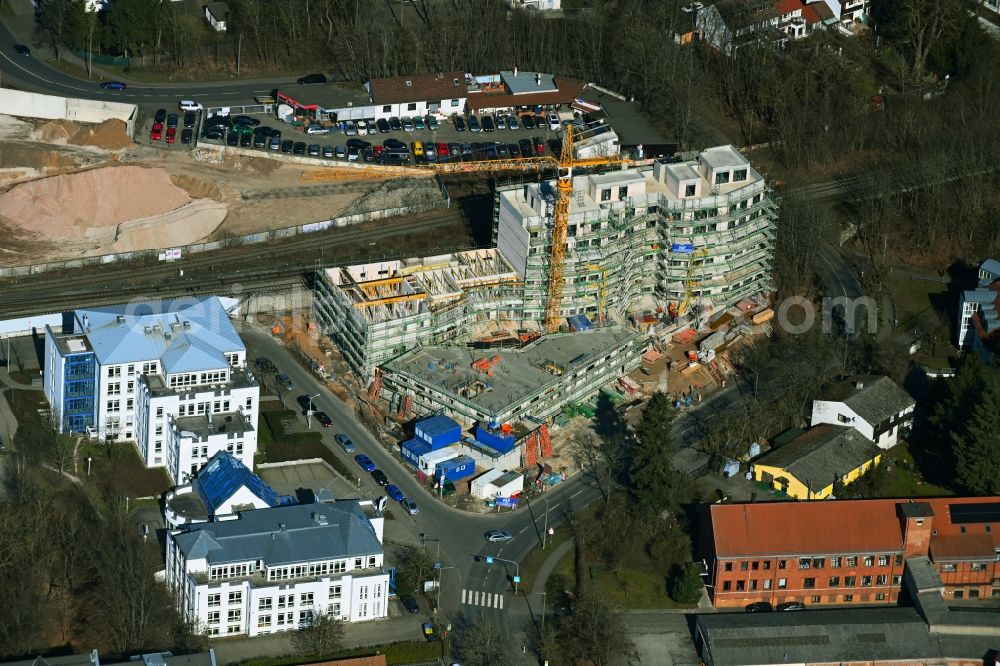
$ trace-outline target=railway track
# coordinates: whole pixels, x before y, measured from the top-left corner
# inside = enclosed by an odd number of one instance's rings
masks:
[[[169,298],[195,294],[216,293],[224,295],[289,287],[294,284],[302,284],[306,275],[315,269],[317,263],[328,264],[381,259],[387,253],[374,251],[380,240],[394,239],[464,222],[461,213],[456,207],[398,220],[390,219],[358,226],[294,236],[274,243],[231,247],[212,252],[195,254],[171,263],[160,262],[153,258],[46,273],[0,281],[0,289],[4,295],[0,302],[0,317],[21,317],[52,312],[67,307],[89,307],[118,303],[131,298]],[[455,242],[441,251],[470,245],[456,237]]]

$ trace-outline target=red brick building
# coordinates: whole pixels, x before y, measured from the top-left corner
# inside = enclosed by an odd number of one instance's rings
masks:
[[[762,600],[774,604],[796,601],[814,605],[896,603],[908,557],[927,556],[936,568],[944,586],[946,599],[1000,597],[1000,497],[975,498],[889,499],[711,505],[706,512],[701,549],[707,565],[710,597],[717,608],[740,607]]]

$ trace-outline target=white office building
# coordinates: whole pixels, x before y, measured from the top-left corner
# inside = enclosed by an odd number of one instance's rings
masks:
[[[246,366],[246,349],[217,297],[198,298],[134,303],[75,311],[70,315],[71,327],[57,335],[47,326],[44,388],[61,432],[84,432],[103,441],[134,441],[147,467],[162,466],[179,483],[217,452],[225,449],[251,466],[256,446],[256,430],[259,388]]]
[[[334,502],[256,509],[238,513],[236,519],[187,525],[168,534],[166,553],[166,580],[182,613],[209,636],[247,635],[254,636],[297,629],[308,624],[316,614],[323,613],[352,623],[382,618],[388,615],[389,574],[383,567],[383,518],[370,501],[347,500]]]

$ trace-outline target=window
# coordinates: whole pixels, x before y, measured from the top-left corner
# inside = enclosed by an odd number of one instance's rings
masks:
[[[162,418],[164,413],[164,411],[163,407],[157,407],[156,410],[156,417],[158,418]]]
[[[292,614],[281,613],[277,613],[277,619],[276,623],[278,626],[282,626],[286,624],[286,619],[290,617]]]
[[[770,590],[772,586],[772,580],[770,579],[764,579],[763,584],[763,589],[766,590]]]
[[[271,615],[262,615],[258,617],[257,627],[262,628],[270,626],[272,617]]]
[[[376,565],[377,560],[376,556],[369,556],[368,561],[368,567],[373,569]]]
[[[798,567],[800,569],[807,569],[811,568],[811,562],[812,562],[811,558],[799,558]]]
[[[340,614],[340,605],[341,604],[337,603],[327,605],[327,614],[337,618]]]
[[[600,201],[602,202],[611,201],[611,188],[602,188],[600,195]]]
[[[453,107],[458,107],[459,105],[459,99],[453,99],[451,100],[450,101],[450,106]]]
[[[851,567],[856,567],[858,563],[858,558],[855,556],[851,556],[846,558],[846,566]]]
[[[819,595],[815,595],[811,597],[812,604],[813,603],[819,603],[821,602],[821,598]]]
[[[220,611],[209,611],[207,615],[207,620],[208,624],[218,624],[220,620]]]
[[[970,570],[974,572],[981,572],[986,571],[986,563],[970,563]]]
[[[868,587],[872,586],[872,576],[868,575],[862,577],[862,581],[861,586],[864,587]]]
[[[894,575],[892,579],[892,582],[893,586],[897,586],[901,585],[901,575]]]
[[[240,633],[240,626],[238,625],[230,625],[227,629],[227,633],[232,634],[236,634]]]
[[[821,569],[825,567],[825,558],[813,558],[812,567],[816,569]]]
[[[312,617],[312,612],[308,610],[304,610],[299,612],[298,621],[300,625],[307,624],[311,621]]]
[[[768,571],[766,570],[770,570],[771,566],[771,561],[767,560],[763,562],[763,570]]]
[[[877,601],[885,601],[886,599],[886,594],[882,593],[879,593],[875,595],[876,602]]]
[[[968,590],[968,596],[970,599],[973,598],[979,598],[979,590],[975,589],[972,589]]]
[[[758,580],[756,579],[751,579],[750,584],[750,590],[755,592],[758,588]]]
[[[725,562],[724,565],[724,571],[729,572],[733,571],[733,566],[732,562]]]
[[[840,576],[831,576],[828,581],[828,587],[839,587],[840,583]]]
[[[727,184],[730,180],[730,174],[729,170],[724,172],[717,172],[715,179],[715,184]]]
[[[354,568],[357,569],[362,567],[362,558],[355,558],[354,563]]]
[[[878,558],[878,562],[879,566],[888,566],[889,562],[889,556],[887,555],[880,555]]]
[[[783,578],[779,578],[778,581],[778,588],[781,589],[785,589],[787,586],[787,579]]]
[[[383,113],[391,113],[392,109],[391,105],[383,105],[382,110]]]
[[[830,560],[830,564],[832,568],[839,568],[841,565],[841,558],[839,557],[831,557]]]
[[[851,594],[845,594],[843,598],[844,602],[852,602],[853,600],[853,595]]]
[[[628,186],[619,186],[618,192],[619,200],[626,200],[628,197]]]
[[[723,584],[723,592],[727,592],[731,591],[731,582],[729,581],[724,581]]]
[[[407,111],[415,111],[417,107],[417,103],[408,103],[407,106]]]
[[[286,608],[288,604],[288,597],[283,595],[278,597],[278,608]]]
[[[333,567],[333,573],[343,573],[346,569],[346,561],[335,561]]]
[[[228,609],[227,616],[228,622],[239,622],[241,619],[242,609],[237,608],[235,609]]]
[[[957,599],[962,599],[964,596],[963,591],[959,590],[955,590],[957,591],[954,591],[954,598]]]
[[[856,586],[857,580],[856,576],[846,576],[844,579],[844,587],[852,587]]]
[[[739,581],[736,581],[736,591],[745,591],[745,581],[741,580],[737,580]]]
[[[259,601],[258,610],[263,611],[268,611],[272,609],[273,603],[273,597],[268,597],[266,598],[261,598]]]
[[[780,560],[778,563],[778,568],[781,569],[785,569],[786,567],[786,560]]]
[[[302,593],[300,596],[300,605],[313,605],[314,594],[310,592],[311,593]]]
[[[849,423],[851,422],[851,418],[843,414],[839,414],[838,413],[837,418],[840,423]]]
[[[108,384],[108,395],[120,395],[121,391],[121,386],[120,382],[113,382]]]
[[[957,570],[956,565],[952,564],[942,564],[941,567],[941,571],[944,572],[954,572]]]
[[[748,169],[737,169],[733,171],[733,181],[738,182],[743,181],[747,179]]]
[[[689,184],[685,186],[685,192],[684,196],[687,197],[695,196],[696,190],[696,184]]]
[[[106,404],[107,410],[109,412],[120,412],[120,400],[108,400]]]
[[[741,571],[747,571],[750,564],[746,561],[742,561],[741,563],[740,561],[740,567]]]
[[[221,595],[218,593],[213,594],[209,594],[207,598],[207,605],[210,607],[216,606],[214,607],[220,606],[220,599]]]
[[[879,586],[883,586],[887,585],[888,579],[889,578],[885,575],[880,575],[876,577],[876,585]]]
[[[121,367],[107,367],[107,377],[110,378],[121,377]]]
[[[865,567],[869,567],[874,566],[874,557],[872,556],[865,556],[864,559],[864,565]]]
[[[803,587],[806,589],[815,589],[815,578],[808,577],[803,579]]]
[[[902,565],[903,561],[902,555],[901,554],[897,554],[896,556],[895,554],[895,565],[900,566]]]
[[[242,592],[230,592],[228,596],[228,602],[230,605],[242,603]]]

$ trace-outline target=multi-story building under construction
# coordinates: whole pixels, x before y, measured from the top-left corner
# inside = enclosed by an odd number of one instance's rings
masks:
[[[770,292],[775,205],[763,177],[731,145],[704,150],[693,160],[682,162],[663,160],[642,167],[573,176],[559,315],[563,318],[584,314],[601,324],[626,324],[629,314],[645,309],[684,316],[689,307],[700,306],[703,312],[724,309],[749,296]],[[339,344],[348,362],[364,380],[373,377],[376,367],[414,347],[466,342],[502,329],[524,334],[544,331],[550,293],[551,238],[557,193],[554,180],[497,187],[494,217],[496,248],[416,259],[372,263],[326,270],[318,281],[314,310],[324,331]]]

